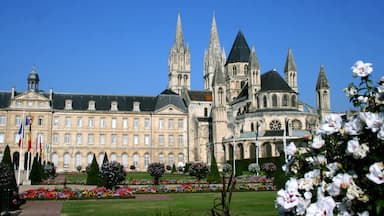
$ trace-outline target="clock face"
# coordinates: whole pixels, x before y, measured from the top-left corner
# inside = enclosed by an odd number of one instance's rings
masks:
[[[281,122],[277,120],[273,120],[269,123],[271,124],[269,125],[271,130],[281,130]]]

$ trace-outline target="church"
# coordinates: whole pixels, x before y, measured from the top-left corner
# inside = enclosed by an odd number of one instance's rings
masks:
[[[315,85],[317,108],[312,107],[299,99],[298,73],[292,50],[288,49],[282,75],[275,69],[262,72],[255,48],[250,48],[242,32],[238,31],[228,56],[221,46],[215,16],[212,20],[209,42],[204,54],[203,89],[197,90],[191,89],[191,56],[189,48],[184,41],[181,18],[178,13],[174,43],[170,50],[168,61],[168,88],[154,96],[111,95],[55,92],[52,88],[47,91],[39,89],[40,77],[34,67],[27,77],[27,91],[20,92],[13,88],[9,91],[0,91],[0,159],[6,144],[10,146],[15,169],[25,170],[28,165],[27,156],[37,153],[44,159],[54,163],[58,172],[84,170],[95,154],[100,164],[106,152],[109,159],[118,161],[127,169],[133,167],[137,170],[145,171],[150,162],[159,162],[169,165],[183,166],[185,163],[199,161],[210,163],[213,154],[216,158],[219,166],[232,159],[255,159],[261,157],[279,156],[284,150],[283,141],[299,141],[315,130],[323,117],[331,112],[330,99],[330,89],[323,65],[320,67],[317,81]],[[29,125],[24,124],[27,118],[33,120]]]

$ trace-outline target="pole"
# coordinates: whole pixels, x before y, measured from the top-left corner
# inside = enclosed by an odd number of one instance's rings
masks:
[[[255,144],[256,156],[255,154],[256,158],[256,164],[259,168],[259,151],[258,138],[259,128],[259,124],[257,121],[256,130],[256,135],[255,133],[256,137]],[[258,175],[258,171],[256,174]]]
[[[22,149],[23,142],[23,138],[21,138],[19,150],[19,161],[18,172],[17,185],[20,185],[21,171],[21,166],[22,168],[21,162],[21,158],[23,155],[23,147]]]
[[[235,164],[236,159],[235,144],[235,137],[233,133],[233,175],[236,176],[236,162]]]

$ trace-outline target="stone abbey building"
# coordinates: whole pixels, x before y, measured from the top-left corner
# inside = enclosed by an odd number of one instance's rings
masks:
[[[32,117],[31,133],[32,143],[31,153],[40,152],[44,158],[53,162],[59,171],[74,171],[79,165],[84,169],[91,161],[94,153],[100,164],[106,152],[109,159],[118,161],[128,168],[133,164],[139,170],[145,170],[147,165],[152,162],[161,162],[167,165],[181,165],[187,162],[201,161],[209,163],[213,152],[220,164],[235,157],[237,159],[263,157],[278,156],[283,150],[283,138],[285,134],[289,141],[299,140],[316,128],[322,117],[330,112],[330,90],[323,66],[320,67],[316,88],[317,108],[313,108],[299,99],[298,73],[292,52],[289,48],[282,74],[273,69],[262,73],[255,49],[250,48],[242,32],[238,31],[228,57],[220,44],[215,18],[212,21],[209,43],[204,56],[203,90],[192,90],[190,86],[191,78],[190,51],[184,41],[180,15],[178,15],[175,40],[169,54],[168,65],[168,88],[155,96],[108,95],[55,92],[51,89],[47,91],[39,89],[40,78],[35,68],[27,75],[27,91],[20,92],[13,88],[9,91],[0,91],[0,157],[5,146],[9,144],[16,170],[19,166],[19,156],[24,164],[21,169],[27,167],[24,158],[27,147],[28,126],[24,126],[24,148],[20,151],[18,144],[20,124],[25,124],[25,117]]]

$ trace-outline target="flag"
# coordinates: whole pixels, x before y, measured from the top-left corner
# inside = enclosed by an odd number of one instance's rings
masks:
[[[22,141],[24,133],[24,130],[23,125],[21,122],[20,126],[17,136],[17,142],[19,147],[23,147],[20,145],[22,145]]]
[[[26,117],[26,121],[25,125],[30,125],[28,126],[32,125],[32,116],[28,116]]]
[[[33,116],[27,116],[26,119],[26,123],[25,125],[29,126],[29,130],[27,136],[28,134],[27,138],[28,138],[27,144],[28,142],[28,147],[27,149],[29,153],[32,146],[30,145],[32,145],[31,140],[32,140],[31,133],[32,117]]]

